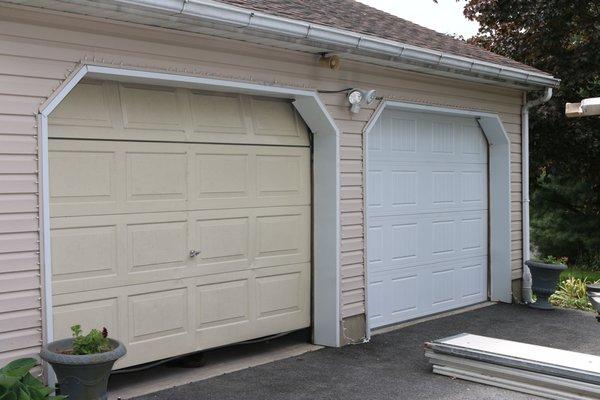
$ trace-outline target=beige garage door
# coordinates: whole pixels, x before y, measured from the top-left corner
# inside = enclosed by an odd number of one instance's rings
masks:
[[[78,86],[51,116],[49,145],[54,338],[69,337],[71,324],[79,323],[86,329],[103,326],[126,344],[129,353],[116,367],[123,367],[308,326],[310,321],[310,154],[307,130],[289,102],[238,95],[209,93],[190,90],[120,84],[115,82],[86,82]]]

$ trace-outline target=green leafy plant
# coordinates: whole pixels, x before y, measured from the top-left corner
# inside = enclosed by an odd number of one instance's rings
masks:
[[[86,355],[106,352],[112,350],[111,344],[108,339],[108,332],[106,328],[104,328],[100,331],[96,329],[92,329],[87,335],[84,335],[80,325],[73,325],[71,328],[74,338],[73,345],[72,354],[77,355]],[[1,397],[0,400],[4,400]]]
[[[571,277],[560,283],[556,292],[549,299],[553,305],[566,308],[571,308],[583,310],[593,310],[592,305],[588,302],[586,284],[591,282],[584,279],[580,279]]]
[[[0,400],[58,400],[66,399],[66,396],[52,396],[53,389],[46,386],[39,380],[31,375],[30,370],[38,365],[38,361],[32,358],[25,358],[12,361],[4,367],[0,369]]]
[[[557,257],[550,255],[549,255],[542,259],[542,262],[549,264],[564,264],[566,265],[568,261],[568,258],[566,257]]]

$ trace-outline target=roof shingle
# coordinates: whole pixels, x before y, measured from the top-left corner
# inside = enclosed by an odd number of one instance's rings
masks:
[[[276,16],[288,18],[378,37],[432,50],[436,50],[505,66],[539,73],[543,72],[529,66],[470,44],[466,42],[421,26],[390,14],[353,0],[219,0],[220,2]]]

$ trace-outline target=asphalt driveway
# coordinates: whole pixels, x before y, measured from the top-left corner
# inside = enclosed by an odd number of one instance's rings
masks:
[[[593,314],[569,310],[540,311],[517,305],[498,304],[465,313],[429,321],[373,337],[370,343],[344,347],[339,349],[327,348],[300,356],[271,363],[140,397],[136,400],[167,400],[206,399],[217,400],[240,399],[246,400],[297,399],[315,400],[324,399],[364,400],[369,399],[445,399],[450,400],[481,399],[530,399],[534,397],[474,383],[434,375],[423,354],[423,342],[465,332],[600,355],[600,323],[596,322]]]

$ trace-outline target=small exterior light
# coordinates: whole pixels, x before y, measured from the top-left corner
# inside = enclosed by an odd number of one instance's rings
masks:
[[[365,91],[358,89],[350,89],[347,96],[348,101],[351,105],[350,111],[355,114],[359,112],[361,104],[371,104],[375,100],[376,96],[376,91],[374,90]]]
[[[364,97],[366,104],[370,104],[375,100],[376,96],[376,90],[370,90],[364,93]]]

